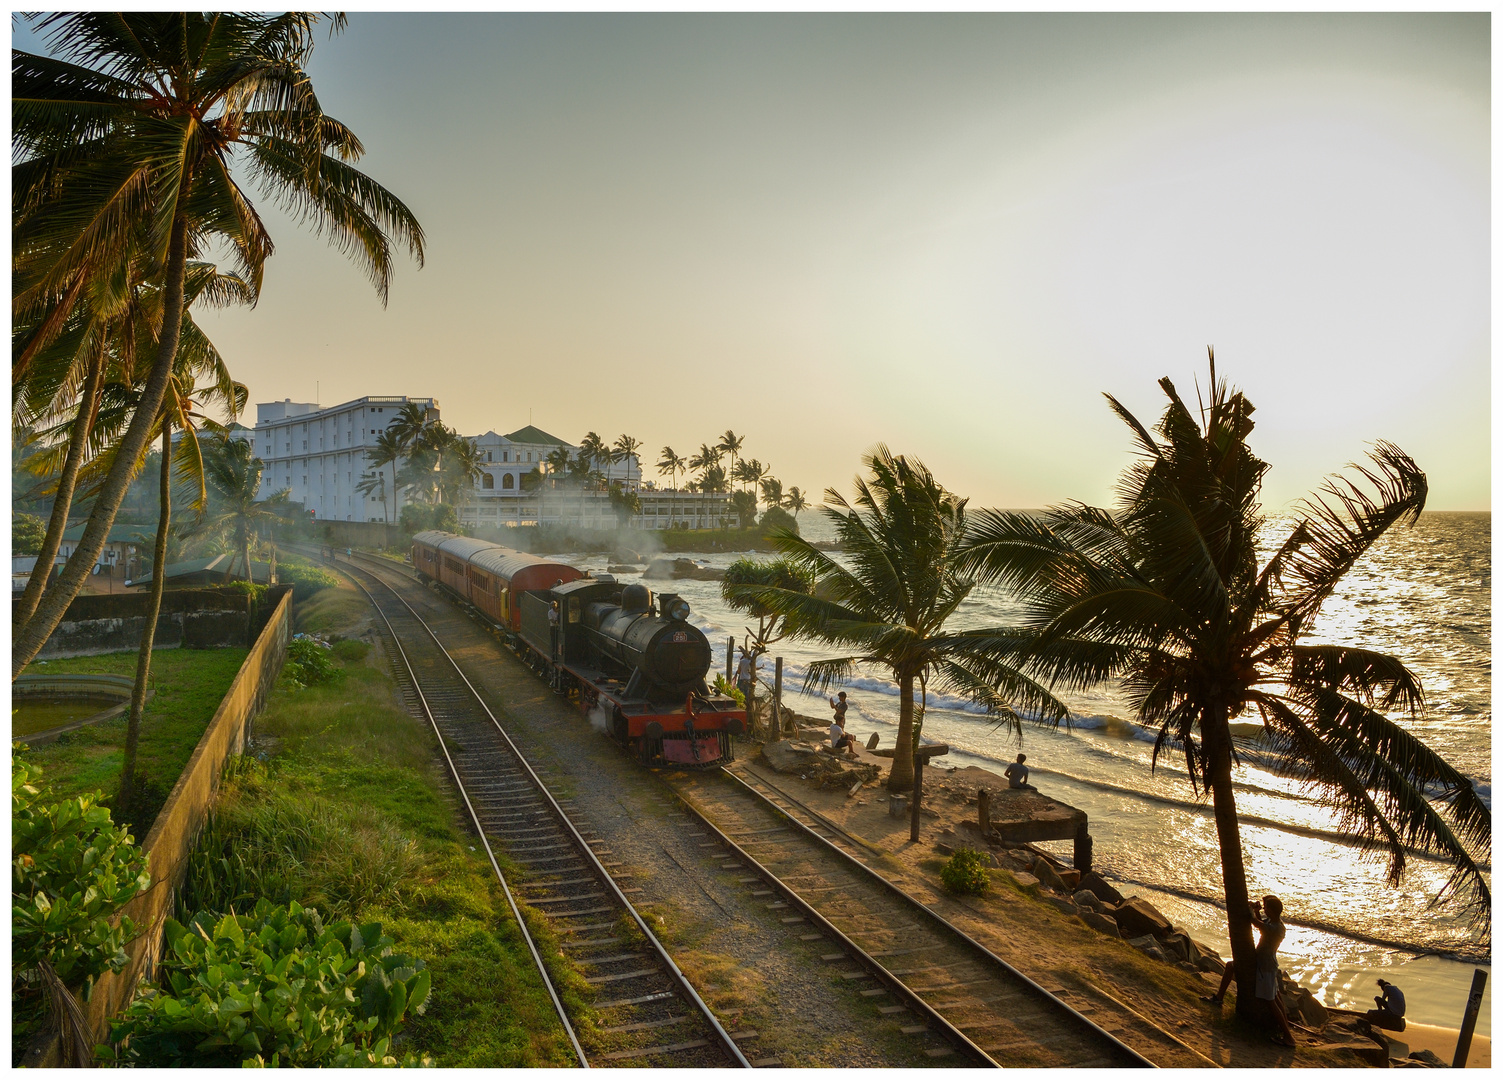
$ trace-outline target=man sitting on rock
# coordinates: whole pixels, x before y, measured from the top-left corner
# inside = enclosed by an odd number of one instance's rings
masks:
[[[839,753],[844,752],[846,756],[856,756],[854,737],[846,733],[844,726],[844,714],[840,713],[832,720],[829,731],[831,753]]]
[[[1019,753],[1015,762],[1009,764],[1004,770],[1004,774],[1008,781],[1008,789],[1030,789],[1028,782],[1029,770],[1025,764],[1026,755]]]
[[[1277,952],[1286,932],[1281,919],[1282,903],[1277,896],[1267,895],[1260,901],[1251,901],[1249,908],[1253,924],[1260,932],[1255,954],[1255,997],[1267,1003],[1281,1031],[1271,1038],[1276,1044],[1292,1047],[1297,1045],[1279,998]],[[1226,965],[1218,991],[1201,999],[1220,1006],[1236,973],[1235,961]]]
[[[1406,1023],[1404,1017],[1406,1009],[1405,999],[1402,990],[1380,978],[1377,983],[1383,991],[1382,995],[1375,998],[1378,1008],[1367,1011],[1365,1015],[1370,1024],[1383,1029],[1399,1032],[1405,1031]]]

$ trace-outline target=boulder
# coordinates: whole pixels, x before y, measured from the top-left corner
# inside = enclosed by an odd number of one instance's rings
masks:
[[[1329,1021],[1329,1012],[1314,996],[1307,988],[1302,988],[1295,998],[1294,1008],[1290,1015],[1296,1017],[1306,1026],[1318,1031],[1324,1029]]]
[[[1151,947],[1156,947],[1158,941],[1150,934],[1146,934],[1126,938],[1128,944],[1135,948],[1141,950]]]
[[[1440,1068],[1449,1067],[1447,1063],[1430,1050],[1422,1049],[1410,1053],[1407,1059],[1420,1062],[1429,1067]]]
[[[1102,902],[1092,891],[1081,889],[1074,893],[1071,900],[1083,909],[1087,908],[1093,911],[1100,912],[1102,908]]]
[[[1157,938],[1169,934],[1172,928],[1168,920],[1149,902],[1139,897],[1134,897],[1117,904],[1115,918],[1125,934],[1136,936],[1148,934]]]
[[[935,848],[939,854],[952,857],[955,853],[955,848],[948,844],[940,842],[935,844]]]
[[[1059,875],[1066,885],[1068,892],[1073,893],[1079,890],[1081,874],[1080,871],[1073,869],[1065,869],[1058,871]]]
[[[1120,929],[1115,920],[1097,911],[1081,906],[1079,912],[1081,919],[1090,927],[1110,937],[1120,938]]]
[[[819,768],[821,765],[816,747],[790,739],[763,744],[762,755],[771,767],[781,773],[803,773],[812,768]]]
[[[1047,898],[1050,903],[1067,916],[1075,915],[1079,914],[1079,910],[1075,904],[1069,900],[1062,897],[1051,896]]]
[[[1102,900],[1115,905],[1122,903],[1124,898],[1121,893],[1102,878],[1094,871],[1088,871],[1081,876],[1080,887],[1089,890]]]
[[[1029,873],[1018,871],[1013,871],[1012,876],[1019,887],[1025,890],[1035,890],[1040,884],[1039,879]]]
[[[1031,871],[1043,885],[1057,893],[1072,894],[1075,890],[1069,889],[1056,869],[1045,859],[1037,856],[1032,863]]]
[[[1153,945],[1141,950],[1144,954],[1152,959],[1163,961],[1167,959],[1163,951],[1157,945]]]
[[[1224,971],[1226,966],[1225,962],[1215,950],[1198,941],[1191,939],[1193,954],[1190,958],[1202,972],[1212,972],[1219,976]]]
[[[1189,974],[1198,975],[1199,971],[1195,965],[1187,961],[1180,960],[1173,963],[1175,967]]]
[[[1166,935],[1160,939],[1161,946],[1167,955],[1178,961],[1191,962],[1194,956],[1193,947],[1189,936],[1181,931],[1176,930]]]

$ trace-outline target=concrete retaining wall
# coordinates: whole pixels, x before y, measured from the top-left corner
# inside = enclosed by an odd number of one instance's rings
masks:
[[[107,1042],[109,1020],[127,1005],[140,978],[150,978],[160,950],[165,921],[174,911],[177,891],[185,877],[189,855],[211,807],[224,766],[230,755],[242,752],[252,718],[259,712],[285,662],[292,621],[290,588],[285,590],[177,781],[144,842],[153,885],[122,910],[143,932],[127,947],[131,962],[119,973],[100,978],[89,1001],[81,1004],[91,1031],[90,1045]],[[58,1065],[57,1039],[35,1048],[22,1064],[43,1068]]]
[[[397,526],[374,522],[315,521],[311,523],[311,535],[315,543],[347,547],[387,548],[409,546],[411,537]]]
[[[246,595],[212,589],[169,589],[164,593],[153,645],[154,649],[236,647],[248,646],[275,609],[283,591],[290,590],[290,586],[274,586],[257,606]],[[70,605],[61,622],[37,657],[45,660],[137,649],[145,629],[150,596],[143,593],[126,595],[78,596]]]

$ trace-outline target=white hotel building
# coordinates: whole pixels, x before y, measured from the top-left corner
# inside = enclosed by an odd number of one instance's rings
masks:
[[[326,409],[315,403],[297,403],[290,400],[257,404],[257,423],[250,435],[254,452],[265,463],[259,495],[263,498],[287,488],[290,500],[313,512],[315,520],[386,521],[394,504],[388,487],[386,507],[376,498],[366,498],[354,490],[362,474],[371,469],[365,453],[405,405],[411,403],[425,408],[431,420],[440,417],[436,399],[399,396],[367,396]]]
[[[365,453],[407,403],[423,406],[432,421],[440,419],[437,399],[400,396],[366,396],[331,408],[287,400],[258,404],[255,429],[234,433],[249,440],[264,466],[259,496],[263,499],[283,489],[318,520],[393,522],[404,499],[395,499],[390,489],[391,469],[387,466],[387,503],[360,495],[354,487],[371,467]],[[613,528],[617,523],[606,493],[564,488],[554,492],[546,481],[538,490],[523,491],[522,477],[541,467],[550,452],[560,447],[576,453],[577,447],[530,425],[504,436],[492,431],[470,438],[482,458],[482,474],[457,510],[462,526],[572,524],[590,528]],[[638,494],[643,512],[631,522],[638,529],[715,528],[736,524],[728,496],[654,490],[652,483],[642,484],[639,459],[609,464],[610,476]]]

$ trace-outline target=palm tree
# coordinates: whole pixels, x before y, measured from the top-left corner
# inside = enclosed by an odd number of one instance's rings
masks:
[[[744,437],[736,435],[733,430],[728,429],[722,435],[717,445],[717,449],[731,458],[731,476],[735,477],[735,469],[744,441]]]
[[[471,440],[457,434],[456,430],[436,425],[444,434],[439,472],[441,488],[451,503],[458,504],[464,496],[473,492],[475,483],[484,471],[480,452]]]
[[[764,501],[771,506],[782,507],[785,499],[781,481],[771,475],[764,478],[759,478],[759,485]]]
[[[1230,939],[1238,978],[1238,1013],[1247,1017],[1253,1002],[1254,948],[1232,770],[1236,755],[1229,722],[1257,716],[1288,775],[1322,793],[1365,848],[1387,854],[1389,881],[1397,885],[1404,868],[1406,845],[1439,852],[1456,866],[1442,897],[1465,889],[1482,918],[1491,910],[1488,885],[1472,854],[1490,849],[1490,813],[1469,781],[1385,714],[1390,709],[1412,716],[1424,707],[1421,683],[1397,658],[1353,646],[1306,644],[1312,624],[1343,574],[1393,526],[1416,520],[1426,502],[1427,480],[1407,454],[1381,441],[1355,479],[1334,478],[1296,509],[1294,529],[1266,562],[1259,566],[1260,486],[1267,466],[1247,448],[1253,405],[1217,379],[1212,356],[1209,398],[1196,418],[1166,378],[1159,383],[1170,400],[1154,435],[1113,398],[1107,400],[1136,436],[1140,459],[1123,474],[1115,511],[1072,504],[1035,516],[995,510],[976,515],[961,565],[1019,592],[1028,612],[1014,657],[1055,685],[1076,689],[1119,676],[1141,723],[1158,731],[1153,758],[1172,747],[1183,753],[1194,789],[1211,794],[1220,849]]]
[[[599,434],[591,431],[581,440],[580,451],[590,459],[592,469],[597,468],[603,463],[607,468],[607,482],[609,478],[610,450],[607,444]]]
[[[1005,659],[1016,635],[1003,629],[952,630],[945,627],[975,585],[956,565],[966,526],[965,500],[943,489],[921,463],[897,456],[881,445],[862,459],[871,478],[857,478],[854,505],[831,488],[824,511],[842,543],[849,569],[793,533],[775,529],[773,539],[793,566],[816,581],[814,594],[764,586],[736,586],[726,597],[781,615],[790,634],[856,650],[844,656],[816,661],[807,667],[805,690],[822,689],[850,679],[859,666],[876,666],[890,671],[899,688],[900,713],[889,790],[906,791],[913,785],[913,756],[930,687],[972,698],[1020,732],[1022,715],[1011,702],[1042,723],[1058,723],[1069,715],[1062,704]],[[920,689],[920,709],[915,717],[915,683]]]
[[[800,487],[795,486],[790,488],[786,496],[785,507],[793,513],[796,520],[800,511],[809,506],[806,498]]]
[[[670,446],[663,446],[657,468],[659,474],[676,478],[686,467],[686,460],[677,454]],[[674,487],[675,496],[670,502],[670,524],[676,519],[676,497],[678,486],[675,478]]]
[[[271,195],[328,232],[336,246],[362,260],[384,303],[392,265],[392,235],[421,262],[423,238],[420,226],[402,203],[350,164],[364,151],[351,131],[322,111],[306,72],[317,16],[293,12],[275,15],[88,11],[35,16],[56,58],[13,51],[13,314],[72,306],[85,281],[98,278],[102,268],[143,258],[159,269],[164,305],[153,361],[135,413],[72,559],[13,643],[13,679],[50,637],[101,551],[160,411],[181,335],[187,263],[217,243],[230,252],[253,291],[259,291],[263,265],[273,246],[251,201],[235,179],[235,150],[248,152],[247,172]]]
[[[701,473],[701,488],[703,477],[710,469],[718,467],[724,452],[717,447],[702,443],[699,452],[688,459],[688,467]]]
[[[395,421],[377,435],[374,445],[365,451],[366,460],[382,478],[381,497],[383,504],[383,515],[388,525],[399,508],[395,504],[397,492],[396,483],[396,476],[399,463],[406,449],[399,429],[395,427]],[[385,496],[384,474],[380,471],[388,466],[392,467],[392,490],[393,498],[392,515],[388,517]]]
[[[553,489],[557,488],[557,476],[568,471],[572,460],[572,456],[567,448],[561,446],[555,448],[548,453],[544,460],[551,478]]]
[[[612,461],[625,463],[627,466],[626,479],[630,480],[630,463],[637,451],[642,445],[640,441],[628,435],[624,434],[617,439],[610,452]]]
[[[383,504],[383,521],[389,523],[389,517],[387,504],[385,474],[379,469],[363,472],[360,479],[356,484],[355,491],[367,499],[374,497]]]

